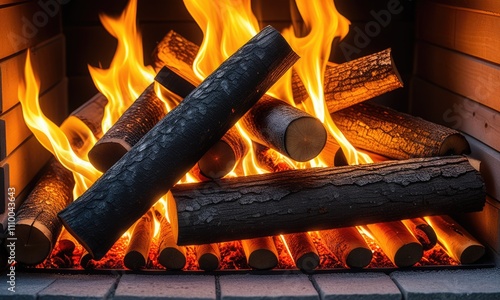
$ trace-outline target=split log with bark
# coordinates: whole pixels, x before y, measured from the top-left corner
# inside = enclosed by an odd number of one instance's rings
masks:
[[[278,253],[272,237],[261,237],[257,238],[240,240],[244,251],[244,253],[247,259],[247,264],[252,268],[258,270],[266,270],[274,268],[278,263]]]
[[[467,158],[460,156],[445,157],[422,158],[343,167],[294,170],[242,177],[222,179],[216,182],[208,182],[177,185],[171,190],[175,199],[169,205],[169,216],[179,245],[199,244],[253,238],[263,236],[319,230],[397,220],[446,213],[480,211],[485,203],[485,191],[484,182],[480,174],[469,162]]]
[[[402,222],[407,228],[417,239],[423,247],[423,250],[429,250],[433,248],[437,243],[437,236],[433,228],[422,218],[413,218],[411,219],[402,220]]]
[[[331,114],[334,122],[353,146],[396,159],[406,159],[414,157],[427,157],[470,153],[470,147],[464,136],[457,131],[425,120],[420,118],[385,107],[367,103],[361,103]]]
[[[149,256],[149,252],[154,232],[154,228],[153,213],[149,211],[137,221],[132,232],[125,255],[123,260],[125,267],[130,269],[135,270],[145,267],[148,261]]]
[[[319,233],[326,247],[345,265],[350,268],[363,268],[369,265],[372,259],[373,254],[362,235],[361,235],[356,227],[347,227],[343,228],[340,228],[320,231]]]
[[[311,272],[319,266],[320,260],[318,252],[311,237],[310,237],[308,233],[304,232],[300,233],[287,234],[283,235],[283,238],[286,243],[297,268],[306,272]]]
[[[458,224],[449,216],[429,216],[424,219],[434,228],[437,235],[439,244],[445,248],[448,254],[454,259],[462,264],[470,264],[475,262],[485,255],[485,247],[480,243],[468,232],[464,228]]]
[[[423,248],[416,238],[411,234],[403,223],[399,221],[395,221],[391,222],[369,224],[365,226],[375,239],[382,250],[396,267],[409,267],[420,261],[423,255]]]
[[[46,168],[42,176],[31,193],[19,208],[17,212],[15,230],[12,231],[17,239],[16,248],[16,260],[21,263],[28,265],[34,265],[43,262],[50,254],[58,238],[62,228],[62,224],[56,215],[73,201],[73,188],[75,183],[71,172],[61,165],[57,160],[53,159]]]
[[[239,118],[247,112],[277,79],[281,77],[297,59],[297,56],[279,33],[271,27],[266,27],[228,59],[151,130],[126,154],[101,177],[79,198],[59,214],[65,226],[94,257],[98,259],[103,257],[117,239],[186,173],[236,122]]]

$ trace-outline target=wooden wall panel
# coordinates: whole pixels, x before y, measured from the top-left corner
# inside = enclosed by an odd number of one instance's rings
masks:
[[[0,18],[1,22],[0,31],[0,59],[14,54],[22,50],[37,44],[61,32],[60,19],[60,11],[53,11],[57,13],[51,17],[38,3],[38,1],[30,1],[10,6],[7,6],[0,9]]]
[[[455,50],[490,61],[496,63],[500,63],[500,29],[500,14],[491,14],[480,11],[465,10],[461,8],[447,6],[427,1],[418,1],[420,14],[417,20],[417,38],[431,43]]]
[[[40,91],[43,92],[61,80],[65,75],[65,43],[64,36],[60,34],[32,48],[31,48],[33,68],[40,79]],[[0,113],[8,110],[14,106],[19,102],[18,95],[18,91],[19,83],[24,80],[24,67],[26,59],[26,51],[23,51],[1,62],[0,63]]]
[[[422,42],[418,42],[416,48],[416,58],[415,74],[444,88],[448,89],[491,108],[500,112],[500,70],[500,66],[477,59],[467,55]],[[418,106],[418,103],[413,104]]]
[[[412,114],[442,125],[462,131],[477,138],[490,147],[500,152],[500,114],[494,110],[457,94],[451,92],[424,80],[415,77],[412,83],[413,89],[413,97],[418,98],[418,103],[414,103],[411,109]]]

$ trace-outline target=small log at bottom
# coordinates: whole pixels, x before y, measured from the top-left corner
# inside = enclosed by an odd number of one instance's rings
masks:
[[[148,260],[151,243],[154,232],[154,226],[153,215],[151,211],[149,211],[136,222],[123,260],[124,266],[130,269],[136,270],[146,266]]]
[[[433,228],[422,218],[414,218],[412,219],[408,219],[402,220],[403,223],[407,228],[417,239],[421,244],[423,246],[423,250],[430,250],[436,245],[437,241],[437,236]]]
[[[356,227],[347,227],[343,228],[340,228],[320,231],[319,234],[325,245],[343,264],[350,268],[363,268],[369,265],[372,259],[373,254],[362,235],[361,235]]]
[[[219,248],[218,244],[214,243],[213,244],[195,245],[195,251],[199,268],[205,271],[212,271],[218,269],[221,257]]]
[[[366,225],[366,226],[377,242],[377,243],[392,262],[398,267],[408,267],[413,265],[421,259],[423,255],[423,247],[414,236],[410,233],[402,222],[398,221],[391,222],[370,224]]]
[[[286,244],[289,251],[295,263],[297,268],[306,272],[311,272],[319,266],[320,260],[319,255],[312,239],[309,234],[304,232],[305,233],[299,233],[282,235],[283,239]]]
[[[470,264],[475,262],[481,258],[485,253],[485,247],[480,243],[469,233],[461,226],[454,221],[450,216],[431,216],[424,219],[430,224],[437,234],[439,244],[444,247],[451,257],[462,264]]]
[[[266,270],[274,268],[278,263],[278,253],[272,237],[262,237],[258,238],[243,240],[241,242],[245,255],[247,259],[247,264],[251,267],[258,270]]]
[[[72,191],[75,183],[71,172],[61,165],[57,160],[53,159],[47,167],[45,171],[33,190],[20,207],[16,215],[15,235],[17,239],[16,248],[16,260],[21,263],[28,265],[35,265],[42,262],[49,256],[61,232],[62,224],[56,215],[73,201]]]

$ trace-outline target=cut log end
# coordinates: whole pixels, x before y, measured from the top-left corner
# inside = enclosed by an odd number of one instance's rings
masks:
[[[123,156],[131,149],[131,145],[120,139],[108,139],[104,142],[97,142],[94,146],[89,152],[88,156],[91,163],[96,169],[102,172],[106,172],[110,168]]]
[[[457,134],[452,134],[445,138],[440,147],[439,152],[440,156],[450,155],[454,155],[469,154],[471,153],[470,145],[462,134],[456,133]]]
[[[309,253],[305,253],[299,258],[295,261],[297,267],[301,270],[302,270],[306,272],[311,272],[319,266],[320,260],[319,255],[315,252],[307,252]]]
[[[17,224],[15,231],[17,239],[16,256],[16,260],[27,265],[35,265],[43,262],[49,255],[52,249],[51,241],[52,239],[50,231],[46,227],[38,223],[36,227],[31,224]],[[43,230],[44,227],[47,230]]]
[[[460,262],[463,264],[471,264],[475,262],[481,258],[485,253],[485,247],[482,245],[470,245],[463,251],[460,257]]]
[[[123,262],[126,268],[133,270],[137,270],[146,266],[146,259],[143,255],[143,254],[138,251],[129,251],[124,257],[124,258]]]
[[[421,244],[417,242],[413,242],[404,245],[398,249],[394,256],[394,260],[393,263],[398,267],[408,267],[412,266],[416,263],[422,258],[423,254],[423,248]]]
[[[311,117],[305,117],[294,120],[287,129],[285,140],[287,152],[292,159],[302,162],[315,158],[323,149],[326,143],[327,137],[327,133],[322,123],[318,119]]]
[[[370,263],[372,259],[373,254],[370,249],[363,247],[359,247],[351,250],[345,259],[345,263],[348,267],[353,268],[363,268],[367,267]]]
[[[259,249],[254,251],[249,255],[248,260],[248,265],[253,268],[259,270],[266,270],[274,268],[278,264],[278,260],[277,255],[275,252],[268,249]]]
[[[205,253],[199,257],[198,258],[198,264],[200,269],[206,271],[212,271],[216,270],[219,266],[219,257],[212,253]]]
[[[216,179],[221,178],[227,174],[233,169],[236,162],[236,158],[233,149],[225,142],[221,140],[217,142],[213,147],[208,150],[198,162],[198,166],[200,170],[201,174],[209,178]]]
[[[183,269],[186,264],[186,258],[185,254],[181,252],[178,248],[168,247],[161,251],[158,257],[158,262],[163,266],[170,270],[179,270]]]

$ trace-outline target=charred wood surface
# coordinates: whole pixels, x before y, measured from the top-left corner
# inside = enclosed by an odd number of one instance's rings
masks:
[[[424,158],[334,168],[316,168],[224,179],[218,181],[178,185],[171,190],[175,199],[169,206],[170,220],[177,219],[173,225],[180,245],[209,243],[281,234],[327,229],[403,219],[445,213],[478,211],[483,208],[485,201],[485,190],[484,183],[478,171],[472,167],[467,158],[459,156]]]
[[[266,27],[226,61],[150,131],[78,199],[58,215],[65,226],[94,257],[98,259],[103,257],[117,239],[186,173],[203,155],[216,142],[235,124],[266,91],[297,60],[297,56],[279,33],[271,27]]]
[[[324,77],[324,87],[325,101],[329,112],[331,113],[402,87],[403,84],[391,58],[391,48],[338,65],[331,64],[327,64]],[[299,103],[309,97],[305,88],[299,76],[295,72],[292,76],[292,88],[295,102]]]
[[[40,263],[49,256],[61,231],[62,224],[56,215],[73,201],[72,191],[75,183],[72,174],[57,161],[53,159],[31,193],[19,208],[16,218],[16,223],[14,232],[17,239],[16,248],[16,260],[21,263],[29,265],[34,265]]]
[[[150,84],[146,89],[125,112],[94,146],[89,153],[89,159],[93,166],[102,172],[106,171],[113,165],[126,153],[150,130],[167,114],[166,106],[156,95],[154,88],[154,84]]]
[[[316,118],[299,109],[294,107],[283,101],[265,95],[242,119],[240,122],[252,140],[275,150],[297,161],[303,162],[314,158],[322,151],[325,145],[327,137],[327,133],[321,122]]]
[[[353,146],[396,159],[406,159],[414,157],[426,157],[456,154],[470,154],[470,147],[465,137],[455,130],[382,106],[366,103],[362,103],[331,114],[334,122]]]

